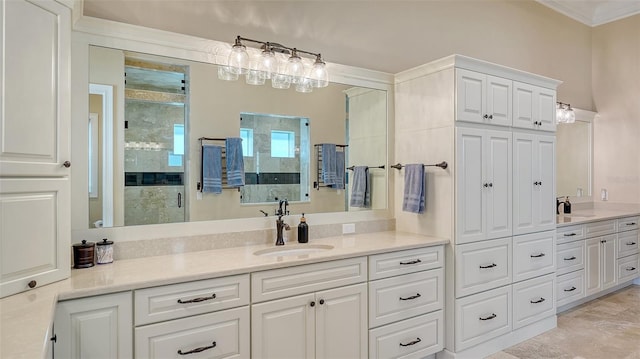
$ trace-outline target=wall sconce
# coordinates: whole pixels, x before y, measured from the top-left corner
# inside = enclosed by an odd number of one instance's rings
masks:
[[[220,66],[218,72],[219,79],[231,81],[238,80],[240,75],[244,75],[247,84],[256,85],[263,85],[267,80],[271,80],[272,88],[287,89],[294,85],[296,92],[310,92],[315,88],[321,88],[329,85],[329,77],[325,63],[320,54],[285,46],[278,43],[260,41],[237,36],[228,56],[226,66]],[[249,54],[242,41],[260,44],[261,54],[254,56]],[[306,64],[300,54],[308,55],[315,58],[314,62]],[[276,51],[281,54],[289,55],[287,61],[280,61],[276,55]]]
[[[556,111],[556,123],[575,123],[575,113],[570,104],[567,103],[557,102]]]

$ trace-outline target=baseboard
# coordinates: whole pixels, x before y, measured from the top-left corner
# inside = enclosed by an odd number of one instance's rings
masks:
[[[578,306],[586,303],[590,301],[619,290],[624,288],[635,284],[640,286],[640,278],[637,278],[636,280],[623,283],[594,294],[584,298],[582,298],[573,302],[569,303],[557,308],[556,313],[558,314]]]
[[[483,358],[524,341],[557,327],[557,317],[554,315],[524,327],[514,330],[507,334],[492,339],[470,348],[457,352],[452,352],[446,349],[436,354],[436,359],[474,359]]]

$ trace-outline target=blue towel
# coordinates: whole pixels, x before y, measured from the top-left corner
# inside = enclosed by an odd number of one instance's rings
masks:
[[[360,207],[365,208],[370,207],[370,183],[368,171],[368,166],[355,166],[354,168],[353,181],[350,202],[351,207]]]
[[[203,184],[202,191],[212,193],[222,193],[222,149],[220,146],[210,145],[202,145],[202,176]]]
[[[227,178],[227,182],[230,187],[240,187],[245,185],[245,180],[244,165],[242,147],[242,138],[226,138],[226,156]]]
[[[336,169],[336,177],[335,184],[330,186],[333,188],[336,189],[345,189],[345,153],[342,151],[337,151],[335,159]]]
[[[409,164],[405,166],[405,181],[404,188],[403,211],[422,214],[425,209],[425,181],[424,164]]]
[[[336,144],[322,144],[322,179],[325,185],[332,185],[336,184]]]

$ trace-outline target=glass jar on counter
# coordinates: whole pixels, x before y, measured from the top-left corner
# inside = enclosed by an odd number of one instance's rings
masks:
[[[97,264],[107,264],[113,262],[113,241],[110,241],[105,237],[102,242],[98,242],[96,247],[97,249]]]

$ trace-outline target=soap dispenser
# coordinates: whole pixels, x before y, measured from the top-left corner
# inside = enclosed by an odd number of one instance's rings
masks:
[[[308,225],[306,222],[306,218],[304,217],[304,213],[303,213],[298,226],[298,242],[301,243],[307,243],[308,241]]]
[[[571,214],[571,204],[567,195],[564,202],[564,204],[563,209],[564,207],[564,213],[567,214]]]

